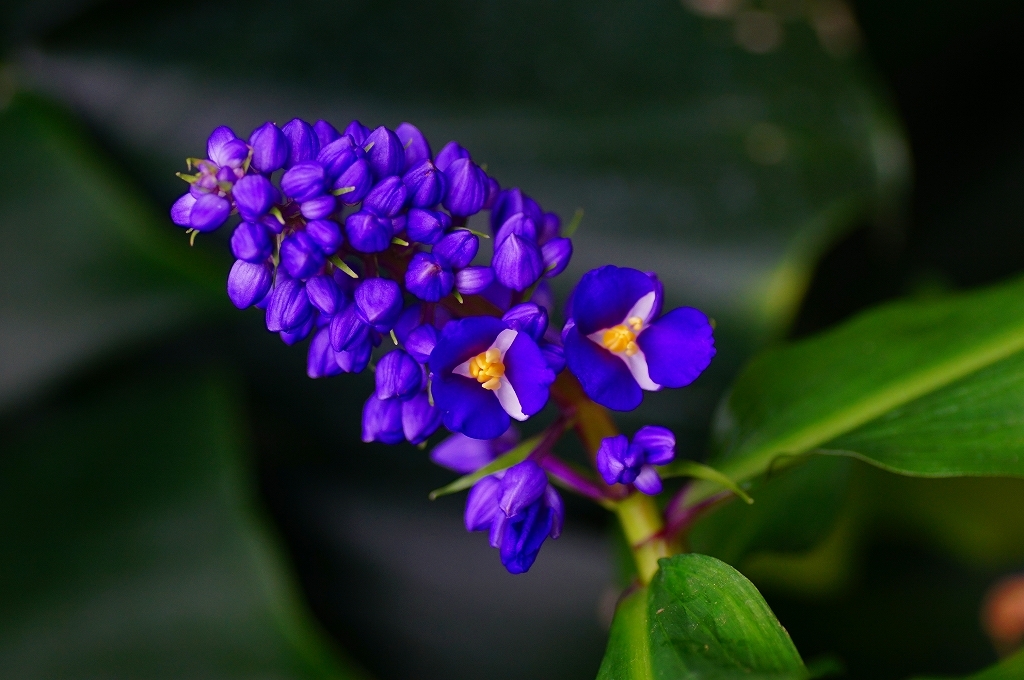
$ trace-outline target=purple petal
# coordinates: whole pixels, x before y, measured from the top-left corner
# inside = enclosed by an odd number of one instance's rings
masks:
[[[517,395],[523,413],[528,416],[532,416],[541,410],[548,401],[550,386],[555,381],[555,376],[536,343],[526,333],[519,333],[504,356],[505,376]]]
[[[266,261],[271,254],[273,248],[268,230],[260,224],[249,222],[242,222],[235,228],[230,241],[232,252],[237,259],[243,260],[254,263]]]
[[[488,266],[470,266],[455,273],[455,285],[458,291],[465,295],[473,295],[481,293],[491,286],[494,281],[494,272],[492,268]]]
[[[629,446],[628,438],[621,434],[603,439],[596,455],[596,467],[604,480],[608,485],[619,483],[621,474],[625,468],[623,461]]]
[[[325,327],[317,331],[310,343],[307,356],[307,375],[311,378],[321,378],[341,374],[342,370],[337,363],[334,351],[330,343],[329,328]]]
[[[502,531],[499,553],[503,566],[512,574],[526,573],[533,564],[543,543],[552,531],[553,511],[542,504],[536,504],[520,516],[507,520],[508,525]]]
[[[212,161],[219,166],[224,166],[229,164],[225,161],[230,160],[233,156],[228,147],[231,142],[238,138],[235,134],[228,126],[221,126],[214,129],[207,141],[207,157]]]
[[[378,364],[375,374],[376,395],[381,399],[397,398],[405,401],[419,393],[422,385],[423,373],[420,364],[406,352],[400,349],[396,349],[382,356]]]
[[[404,436],[411,444],[420,444],[432,435],[439,428],[441,421],[441,412],[435,407],[431,405],[426,391],[424,390],[409,400],[403,403],[402,419]]]
[[[190,212],[190,226],[194,229],[201,232],[211,231],[222,225],[229,215],[231,207],[229,201],[215,194],[205,194],[196,200]]]
[[[497,247],[492,262],[492,267],[495,271],[496,279],[503,285],[515,291],[523,291],[535,282],[540,276],[543,270],[543,264],[541,254],[537,246],[531,241],[512,234]]]
[[[429,207],[434,206],[445,198],[448,188],[448,177],[428,159],[426,159],[413,166],[403,176],[402,181],[408,187],[410,204],[414,207]]]
[[[620,324],[640,298],[656,289],[652,279],[638,270],[608,265],[588,272],[581,279],[574,292],[572,302],[572,316],[580,332],[584,336]]]
[[[633,483],[637,490],[647,495],[658,495],[662,490],[662,481],[654,467],[651,465],[644,465],[635,479]]]
[[[272,206],[277,194],[276,190],[268,179],[261,175],[248,175],[238,180],[233,186],[232,195],[239,213],[243,219],[252,222],[258,221]]]
[[[553,539],[557,539],[560,535],[563,527],[564,513],[564,505],[560,495],[550,483],[545,490],[544,503],[552,512],[552,525],[548,535]]]
[[[455,160],[471,158],[469,152],[455,141],[449,141],[438,153],[435,159],[434,163],[439,170],[446,171]]]
[[[318,316],[314,311],[301,326],[291,330],[285,331],[281,331],[279,335],[284,343],[289,346],[293,345],[298,342],[306,338],[312,330],[316,323]]]
[[[385,251],[390,247],[393,234],[391,220],[376,215],[367,211],[361,211],[347,216],[345,223],[345,232],[349,243],[353,249],[365,253],[376,253]]]
[[[624,362],[580,334],[578,326],[572,326],[565,334],[565,356],[568,368],[580,381],[586,394],[596,402],[613,410],[629,411],[639,406],[643,397],[642,391]]]
[[[565,368],[566,364],[564,350],[562,346],[549,342],[541,341],[538,345],[549,367],[556,376]]]
[[[403,305],[401,287],[395,282],[387,279],[377,278],[372,278],[361,281],[354,294],[354,298],[359,314],[363,321],[375,328],[378,332],[387,333],[392,329],[402,311]]]
[[[528,506],[533,504],[542,497],[548,484],[547,477],[542,468],[533,460],[527,459],[507,469],[501,481],[501,496],[498,507],[509,517],[513,517],[521,512]]]
[[[543,214],[537,203],[527,196],[518,188],[511,188],[500,193],[497,197],[491,210],[490,218],[492,233],[497,234],[500,228],[509,218],[517,213],[522,213],[536,225],[541,225],[543,220]]]
[[[544,276],[552,278],[560,274],[567,266],[571,258],[573,251],[573,247],[571,239],[567,238],[556,238],[547,242],[541,247],[541,251],[544,267]]]
[[[468,474],[472,473],[493,461],[498,456],[492,441],[471,438],[456,432],[434,447],[430,454],[430,459],[436,464],[461,474]]]
[[[372,345],[368,333],[363,335],[362,341],[353,343],[349,349],[335,353],[336,362],[343,372],[348,373],[358,373],[364,370],[368,364],[372,350]]]
[[[366,196],[363,202],[363,208],[383,217],[394,217],[401,212],[408,198],[408,190],[399,177],[395,176],[388,176],[373,187]]]
[[[432,254],[420,252],[415,254],[409,263],[405,276],[405,281],[407,290],[421,300],[432,302],[438,301],[450,294],[454,285],[454,274]]]
[[[342,244],[344,240],[340,226],[335,222],[330,220],[317,219],[308,221],[306,227],[306,232],[318,245],[323,252],[327,255],[333,254]]]
[[[497,318],[480,316],[452,321],[444,325],[436,346],[430,358],[430,369],[434,375],[442,378],[449,375],[456,366],[489,348],[500,332],[508,327]],[[493,436],[498,436],[508,428],[504,428]]]
[[[372,394],[364,405],[362,423],[362,440],[367,443],[376,441],[387,444],[396,444],[404,441],[404,433],[402,429],[402,402],[396,399],[382,400]]]
[[[407,122],[403,122],[396,128],[395,132],[401,143],[404,150],[405,166],[409,169],[424,160],[430,160],[432,153],[428,141],[419,129]]]
[[[352,346],[366,342],[369,334],[369,327],[360,317],[355,303],[349,305],[335,315],[331,321],[330,328],[332,347],[339,352],[349,350]]]
[[[321,194],[325,190],[326,178],[324,167],[315,161],[306,161],[294,164],[285,172],[281,179],[281,188],[285,195],[299,202],[307,201]]]
[[[326,174],[331,181],[335,181],[341,174],[364,155],[361,148],[357,146],[350,136],[346,135],[333,141],[322,147],[316,158],[317,162],[324,166]]]
[[[407,234],[410,240],[432,245],[442,239],[445,230],[451,226],[451,218],[447,213],[415,208],[409,211],[407,221]]]
[[[435,327],[429,324],[423,324],[413,329],[405,339],[404,344],[407,351],[420,363],[426,364],[437,342],[437,331]]]
[[[476,380],[450,374],[436,377],[431,384],[435,404],[441,411],[445,426],[454,432],[461,432],[470,437],[481,439],[493,439],[507,430],[510,424],[510,418],[500,404],[494,392],[483,388]]]
[[[475,256],[479,247],[479,240],[477,236],[464,229],[458,229],[440,239],[432,249],[433,254],[440,259],[448,263],[451,268],[458,269],[468,266]]]
[[[333,316],[339,308],[339,301],[344,301],[343,295],[333,277],[328,275],[320,275],[310,278],[306,283],[306,293],[313,305],[326,316]]]
[[[318,243],[311,238],[305,231],[298,231],[285,238],[280,249],[281,265],[290,276],[297,279],[305,279],[315,274],[323,265],[325,261],[325,256]]]
[[[488,186],[486,174],[474,163],[468,158],[462,158],[454,161],[444,170],[449,182],[448,192],[443,201],[444,207],[448,209],[451,214],[457,216],[470,216],[480,211],[486,198]]]
[[[281,130],[288,141],[289,151],[286,167],[290,168],[298,164],[315,160],[320,149],[319,140],[311,125],[297,117],[285,125]]]
[[[239,259],[233,265],[228,276],[227,287],[228,296],[232,303],[239,309],[244,309],[264,299],[271,286],[274,271],[269,263],[251,263]]]
[[[357,120],[353,120],[345,129],[343,133],[352,137],[356,144],[362,145],[370,133],[370,129],[363,125]]]
[[[326,121],[321,119],[316,122],[313,126],[314,133],[316,134],[320,147],[322,148],[339,138],[341,135],[333,125]]]
[[[327,194],[302,202],[300,207],[301,213],[307,220],[317,220],[325,218],[329,216],[335,211],[336,205],[336,200],[333,195]]]
[[[464,520],[467,531],[479,531],[489,529],[496,513],[499,512],[498,503],[501,486],[500,480],[492,475],[483,478],[474,485],[467,496]]]
[[[510,328],[527,334],[536,341],[540,341],[548,327],[548,312],[535,303],[527,302],[515,306],[510,309],[502,316],[502,320],[506,322]]]
[[[177,199],[173,205],[170,212],[171,219],[176,225],[184,227],[191,227],[190,214],[193,207],[197,199],[189,192]]]
[[[261,173],[270,173],[282,168],[287,160],[289,150],[288,141],[283,132],[273,122],[266,122],[254,131],[249,139],[252,151],[251,167]]]
[[[369,165],[365,159],[358,159],[342,172],[332,185],[335,191],[346,189],[346,193],[338,194],[338,200],[347,205],[354,205],[362,201],[373,184],[373,180]]]
[[[633,445],[641,448],[644,452],[644,462],[655,465],[664,465],[672,461],[675,456],[675,447],[676,443],[674,435],[671,430],[660,426],[648,425],[639,429],[633,438]]]
[[[291,330],[304,325],[313,311],[312,307],[305,292],[305,288],[301,281],[278,275],[276,286],[271,293],[266,315],[266,324],[269,331],[276,332]]]
[[[675,309],[660,317],[637,337],[637,341],[647,360],[650,376],[653,381],[666,387],[678,388],[690,384],[707,368],[715,354],[713,330],[707,317],[700,311],[690,306]]]
[[[525,213],[515,213],[508,217],[495,234],[494,245],[495,248],[499,247],[510,235],[515,234],[529,241],[536,242],[537,238],[536,222]]]
[[[381,125],[368,135],[361,145],[365,151],[367,160],[375,176],[379,178],[401,174],[405,167],[405,152],[402,143],[396,133]]]
[[[543,214],[538,235],[538,242],[544,244],[560,236],[561,228],[561,220],[557,214],[549,212]]]

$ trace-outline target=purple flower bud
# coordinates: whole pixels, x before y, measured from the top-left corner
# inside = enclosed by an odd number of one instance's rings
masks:
[[[405,167],[410,168],[426,159],[428,160],[433,156],[428,142],[425,137],[418,128],[407,122],[403,122],[395,130],[404,150],[405,160]]]
[[[369,362],[372,350],[372,345],[367,335],[361,342],[354,343],[349,349],[335,353],[336,362],[343,372],[348,373],[360,373],[365,369]]]
[[[461,433],[455,433],[434,447],[430,454],[431,460],[436,464],[461,474],[473,473],[513,448],[518,442],[518,432],[513,426],[499,437],[491,440],[473,439]],[[493,503],[497,507],[497,497]]]
[[[391,280],[379,278],[370,278],[362,281],[356,289],[354,295],[359,314],[363,321],[381,333],[388,333],[393,327],[402,311],[403,305],[401,288],[397,283]]]
[[[257,222],[273,233],[278,234],[284,230],[284,224],[279,220],[277,216],[268,213]]]
[[[273,271],[270,263],[252,263],[241,260],[237,260],[232,267],[229,274],[227,284],[227,290],[230,301],[238,308],[244,309],[249,307],[265,298],[270,288],[273,276]]]
[[[269,233],[262,225],[250,222],[241,222],[233,233],[230,241],[233,254],[238,259],[253,263],[264,262],[271,254],[273,248]]]
[[[364,155],[361,147],[357,147],[351,136],[345,135],[322,147],[317,156],[317,162],[324,166],[327,174],[331,181],[336,180],[339,175],[353,163]]]
[[[317,331],[310,343],[307,356],[307,375],[312,378],[328,377],[342,373],[341,367],[337,364],[335,353],[330,343],[330,334],[328,326]]]
[[[557,214],[551,212],[543,213],[540,229],[538,237],[538,242],[543,245],[549,241],[560,236],[561,228],[561,220]]]
[[[662,481],[655,468],[651,465],[643,465],[633,482],[638,491],[648,495],[658,495],[663,489]]]
[[[533,241],[522,238],[515,234],[511,234],[496,249],[492,262],[492,266],[495,271],[496,279],[503,285],[513,290],[523,291],[536,281],[540,276],[543,269],[543,263],[541,253]]]
[[[313,126],[314,133],[316,134],[321,149],[342,136],[329,122],[321,119],[316,122]]]
[[[390,176],[383,179],[372,188],[366,196],[363,202],[363,209],[371,211],[379,216],[393,218],[401,212],[408,197],[408,191],[400,178],[396,176]]]
[[[548,315],[545,309],[532,302],[526,302],[515,306],[508,310],[501,318],[514,330],[526,333],[536,341],[540,341],[548,327]]]
[[[448,213],[414,208],[409,211],[406,228],[409,239],[420,243],[431,244],[437,243],[444,236],[444,231],[451,226],[451,219]]]
[[[346,217],[345,228],[346,236],[351,247],[357,251],[365,253],[376,253],[386,251],[390,245],[393,234],[391,220],[376,215],[367,211],[360,211]]]
[[[551,240],[541,246],[541,252],[544,268],[544,274],[546,277],[553,278],[562,272],[568,264],[572,255],[573,247],[571,239],[559,237]]]
[[[474,485],[467,496],[464,520],[467,531],[479,531],[488,529],[492,524],[498,511],[498,504],[501,494],[501,481],[492,475],[483,478]]]
[[[455,275],[455,287],[462,295],[474,295],[482,293],[485,290],[494,282],[494,272],[492,268],[488,266],[472,266],[460,270]]]
[[[329,220],[315,219],[309,221],[306,226],[306,232],[318,245],[325,254],[330,255],[334,253],[343,243],[343,235],[340,227],[336,222]]]
[[[503,222],[495,234],[494,243],[495,248],[501,245],[510,235],[515,234],[520,237],[531,241],[536,242],[536,222],[527,213],[519,212],[511,215]]]
[[[204,194],[196,200],[191,209],[189,217],[191,227],[200,232],[206,232],[214,230],[221,226],[227,218],[231,209],[229,201],[215,194]]]
[[[419,362],[425,364],[429,361],[430,355],[436,345],[438,334],[437,330],[432,324],[423,324],[416,327],[409,332],[404,341],[405,348],[414,359]]]
[[[489,176],[487,178],[487,192],[484,204],[482,209],[491,210],[501,192],[501,187],[497,180]]]
[[[471,158],[469,152],[455,141],[450,141],[437,153],[434,163],[439,170],[446,171],[454,160]]]
[[[261,173],[270,173],[282,168],[287,160],[289,150],[288,141],[283,132],[273,122],[267,122],[252,132],[249,140],[252,150],[251,167]]]
[[[442,262],[446,262],[451,268],[461,268],[469,265],[477,253],[479,246],[478,237],[467,230],[459,229],[443,237],[432,249],[433,254]]]
[[[628,438],[621,434],[613,437],[604,438],[596,455],[596,465],[600,474],[607,484],[620,483],[620,477],[626,468],[624,460],[629,447]]]
[[[294,329],[286,331],[281,331],[279,335],[281,339],[286,345],[290,346],[306,338],[312,330],[316,323],[318,315],[312,312],[303,325]]]
[[[355,304],[350,304],[332,318],[330,326],[330,336],[333,349],[337,351],[345,351],[368,342],[369,328],[359,315]]]
[[[501,481],[501,494],[499,506],[507,517],[513,517],[542,497],[548,484],[547,476],[539,465],[530,458],[507,469]]]
[[[223,167],[217,171],[216,176],[217,182],[225,182],[232,183],[239,178],[235,170],[229,167]]]
[[[286,166],[290,168],[300,163],[314,161],[320,149],[319,140],[311,125],[301,119],[295,118],[284,126],[282,130],[288,141],[289,151]]]
[[[178,198],[172,206],[170,213],[171,219],[176,225],[188,228],[191,227],[190,215],[197,198],[190,193],[186,194]]]
[[[234,132],[226,126],[222,126],[215,129],[208,138],[207,149],[207,157],[217,165],[238,168],[243,164],[250,151],[244,141],[238,139]]]
[[[367,127],[362,125],[358,120],[353,120],[344,130],[343,134],[351,136],[355,143],[360,146],[363,146],[364,142],[371,132]]]
[[[333,316],[344,301],[344,297],[333,277],[321,274],[310,278],[306,283],[306,292],[311,304],[327,317]]]
[[[442,416],[440,410],[430,405],[428,393],[424,389],[411,399],[403,403],[402,410],[402,421],[404,437],[414,445],[421,443],[431,436],[440,426]]]
[[[550,317],[551,312],[555,306],[554,294],[549,282],[543,280],[535,287],[531,300],[548,311]]]
[[[449,181],[449,189],[444,199],[443,204],[453,215],[462,216],[472,215],[480,211],[486,198],[488,185],[486,175],[470,158],[462,158],[453,161],[444,171]]]
[[[406,352],[400,349],[396,349],[382,356],[378,363],[375,375],[376,385],[376,395],[381,399],[397,398],[404,401],[411,398],[420,392],[423,380],[423,370],[419,363]]]
[[[251,222],[255,222],[265,215],[274,203],[278,192],[268,178],[261,175],[248,175],[238,180],[233,186],[232,195],[239,213],[244,220]]]
[[[556,539],[560,536],[562,530],[564,517],[564,505],[562,499],[553,486],[549,485],[545,490],[544,499],[544,505],[552,510],[552,526],[549,533],[551,538]]]
[[[565,368],[566,364],[564,353],[564,348],[560,345],[554,343],[541,341],[538,345],[545,360],[549,368],[557,375]]]
[[[362,201],[372,186],[373,182],[369,164],[365,159],[360,158],[347,167],[338,177],[332,185],[335,193],[344,189],[344,193],[337,194],[340,201],[347,205],[354,205]]]
[[[399,343],[405,343],[410,332],[422,323],[423,309],[419,304],[413,304],[405,307],[401,313],[393,328]]]
[[[319,195],[324,191],[326,180],[324,167],[314,161],[309,161],[291,165],[281,178],[281,187],[285,195],[299,202],[307,201]]]
[[[325,261],[325,256],[318,243],[311,238],[306,232],[300,231],[292,234],[285,238],[281,245],[280,251],[281,265],[290,276],[297,279],[305,279],[316,273],[323,265]]]
[[[324,194],[301,203],[300,208],[301,213],[307,220],[317,220],[325,218],[332,214],[335,210],[336,206],[336,201],[335,197],[329,194]]]
[[[405,282],[407,290],[419,299],[430,302],[436,302],[450,294],[454,285],[454,275],[443,260],[431,254],[420,252],[414,255],[409,264],[405,276]]]
[[[361,145],[366,153],[366,157],[374,174],[378,178],[401,174],[405,166],[405,151],[402,143],[396,133],[381,125],[366,137],[365,141]]]
[[[435,205],[445,198],[448,186],[447,176],[441,171],[428,159],[424,159],[406,172],[402,179],[409,191],[411,205],[415,207],[430,207]]]
[[[659,426],[648,425],[639,429],[633,438],[633,445],[639,447],[643,450],[645,463],[656,465],[664,465],[674,460],[676,441],[674,435],[669,429]]]
[[[362,440],[367,443],[376,441],[387,444],[396,444],[404,441],[404,434],[402,428],[402,403],[399,399],[381,400],[375,395],[371,395],[364,406],[362,422]]]
[[[526,195],[518,188],[513,188],[501,192],[497,198],[492,208],[490,217],[492,232],[497,233],[498,229],[513,215],[517,213],[523,213],[537,225],[541,225],[543,221],[543,214],[538,204],[532,199]]]
[[[271,292],[266,314],[266,324],[269,331],[276,332],[294,329],[305,324],[313,310],[305,291],[305,287],[301,281],[281,276],[279,272],[275,288]]]

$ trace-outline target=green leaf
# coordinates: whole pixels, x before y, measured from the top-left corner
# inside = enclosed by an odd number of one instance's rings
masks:
[[[729,679],[750,678],[807,678],[807,671],[793,643],[753,584],[733,568],[712,557],[696,554],[686,554],[660,560],[661,569],[651,583],[648,601],[651,658],[654,678],[667,680],[671,678]]]
[[[1024,393],[1020,352],[1024,347],[1024,282],[1018,280],[998,287],[938,300],[897,302],[872,310],[821,336],[766,352],[755,358],[741,374],[717,415],[715,433],[718,452],[713,461],[718,469],[739,483],[764,473],[778,458],[828,450],[856,454],[868,461],[905,474],[939,476],[980,475],[1024,475],[1024,420],[1017,407]],[[712,493],[708,486],[694,492],[695,499]]]
[[[735,569],[712,557],[696,554],[686,554],[660,560],[660,568],[649,587],[629,594],[620,602],[613,623],[608,647],[597,680],[739,680],[743,678],[763,680],[807,679],[808,672],[791,640],[754,586]]]
[[[461,477],[445,486],[430,492],[429,497],[432,500],[472,487],[478,481],[491,474],[508,468],[526,459],[542,439],[544,434],[540,434],[525,440],[509,451],[475,472]]]
[[[920,677],[913,680],[1018,680],[1024,676],[1024,648],[1015,654],[988,668],[971,675],[957,679],[946,677]]]
[[[657,469],[661,478],[666,478],[683,476],[701,479],[718,484],[732,491],[748,504],[753,504],[753,500],[746,492],[728,477],[712,467],[689,460],[679,460]]]
[[[339,664],[328,643],[299,602],[293,585],[286,577],[281,556],[249,494],[252,487],[236,399],[223,381],[203,374],[143,371],[140,379],[106,381],[33,411],[30,418],[8,416],[0,425],[0,612],[0,678],[130,677],[135,678],[203,677],[348,678],[356,675]]]

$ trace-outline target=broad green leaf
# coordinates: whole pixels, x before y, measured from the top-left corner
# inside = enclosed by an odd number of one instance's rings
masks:
[[[679,477],[681,476],[704,480],[718,484],[733,492],[748,504],[753,503],[753,499],[739,486],[726,476],[717,470],[709,466],[689,460],[680,460],[658,468],[658,473],[663,478]]]
[[[754,586],[736,570],[712,557],[696,554],[684,554],[660,560],[660,569],[649,586],[629,594],[619,604],[613,624],[608,647],[597,680],[737,680],[744,678],[763,680],[801,680],[808,677],[808,672],[791,640]]]
[[[741,374],[717,415],[715,432],[718,448],[713,464],[738,483],[762,474],[780,457],[800,455],[811,451],[848,449],[869,461],[906,474],[938,476],[981,475],[1024,475],[1024,421],[1012,406],[1021,402],[1020,357],[1024,344],[1024,282],[1016,281],[997,287],[937,300],[896,302],[868,312],[821,336],[765,352],[753,360]],[[711,493],[704,487],[694,497]]]
[[[793,643],[757,590],[741,573],[715,558],[697,554],[686,554],[660,560],[661,568],[651,583],[648,601],[652,677],[662,680],[689,678],[705,680],[751,678],[765,679],[806,678],[807,671]]]
[[[491,474],[504,470],[525,460],[543,438],[543,433],[525,440],[512,449],[481,468],[475,472],[462,476],[449,484],[430,492],[429,497],[432,500],[472,487],[478,481]]]
[[[934,677],[934,676],[915,678],[915,680],[1018,680],[1024,677],[1024,649],[990,667],[969,676],[959,678],[943,677]]]
[[[356,675],[340,665],[298,599],[261,516],[254,509],[236,400],[223,381],[197,374],[144,371],[140,377],[92,386],[33,411],[31,418],[8,417],[0,423],[0,608],[0,677],[30,680],[37,678],[348,678]]]
[[[86,360],[134,340],[166,332],[215,306],[228,310],[223,291],[227,263],[218,263],[200,247],[189,249],[186,236],[127,180],[125,169],[100,151],[87,135],[64,111],[34,96],[17,94],[8,102],[0,101],[0,147],[5,155],[0,170],[0,266],[6,274],[0,292],[0,403],[15,400],[65,371],[77,369]]]

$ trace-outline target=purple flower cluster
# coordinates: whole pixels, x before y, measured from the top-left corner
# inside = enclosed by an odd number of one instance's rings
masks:
[[[556,376],[568,367],[591,399],[611,409],[631,410],[640,404],[643,391],[688,385],[707,367],[715,352],[710,322],[699,310],[683,307],[662,314],[663,287],[654,274],[608,266],[587,273],[572,293],[561,332],[548,326],[554,303],[547,281],[565,270],[574,249],[558,218],[517,188],[504,189],[454,140],[435,154],[425,136],[410,123],[371,130],[355,120],[340,132],[327,121],[307,122],[296,119],[281,127],[268,121],[243,140],[227,127],[216,128],[207,142],[207,159],[188,159],[190,174],[180,175],[191,187],[170,209],[173,221],[193,234],[212,231],[232,220],[231,248],[236,260],[228,275],[227,294],[235,307],[263,309],[267,327],[289,345],[309,338],[307,372],[312,379],[374,369],[376,386],[362,410],[363,441],[422,444],[443,424],[454,434],[432,452],[435,462],[463,473],[474,473],[516,443],[512,421],[524,421],[544,409]],[[521,463],[480,479],[468,497],[465,519],[469,531],[487,531],[509,572],[529,570],[545,538],[559,536],[563,516],[562,501],[547,479],[556,473],[539,449]],[[630,443],[622,436],[605,440],[598,458],[599,473],[608,485],[628,484],[645,493],[657,493],[662,486],[653,466],[667,463],[674,454],[674,438],[662,428],[647,427]],[[486,210],[489,235],[469,228],[469,221]],[[481,252],[481,238],[492,238],[491,257]],[[594,496],[597,482],[578,481]]]

